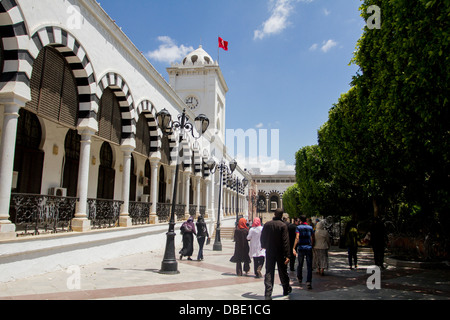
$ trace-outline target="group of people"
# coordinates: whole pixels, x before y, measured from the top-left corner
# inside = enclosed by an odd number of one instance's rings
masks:
[[[238,222],[234,235],[235,249],[230,261],[236,264],[236,272],[237,276],[247,275],[250,270],[250,265],[253,259],[254,271],[256,278],[262,278],[262,267],[266,264],[266,273],[264,277],[265,293],[265,298],[269,300],[272,296],[275,272],[275,265],[277,268],[285,296],[292,292],[288,270],[288,264],[291,270],[296,272],[299,284],[303,283],[303,266],[306,261],[306,287],[312,290],[312,272],[315,268],[318,274],[323,276],[325,271],[329,267],[328,252],[331,247],[331,238],[322,221],[317,221],[314,227],[308,222],[306,216],[294,219],[293,224],[283,221],[283,209],[276,209],[273,220],[262,225],[260,218],[254,218],[251,228],[247,224],[247,219],[241,218]],[[183,247],[180,253],[180,260],[185,256],[192,261],[194,235],[196,234],[199,246],[198,260],[203,260],[203,248],[205,241],[209,236],[203,217],[199,217],[197,223],[197,232],[192,216],[181,227],[183,238]],[[350,269],[358,268],[357,252],[359,236],[356,224],[353,220],[347,224],[345,235],[346,246],[348,250],[348,260]],[[373,245],[376,264],[383,266],[384,248],[374,244],[381,243],[379,234],[380,224],[376,224],[371,230],[374,239],[370,240]],[[295,270],[295,260],[298,259],[298,266]]]
[[[184,257],[188,257],[187,260],[192,260],[191,256],[193,255],[194,247],[194,234],[197,238],[199,248],[197,258],[198,261],[202,261],[204,259],[203,252],[203,248],[206,241],[210,239],[206,224],[204,220],[203,216],[199,216],[195,226],[194,221],[192,215],[187,221],[182,224],[181,229],[182,238],[183,246],[179,253],[181,261]]]
[[[235,246],[234,254],[230,261],[236,263],[236,274],[239,276],[250,271],[251,258],[253,258],[255,276],[258,278],[262,277],[261,270],[266,263],[266,273],[264,279],[266,299],[271,299],[273,289],[275,270],[275,266],[277,266],[281,283],[283,287],[283,294],[288,295],[292,290],[287,268],[289,264],[291,271],[295,271],[295,261],[298,256],[297,278],[300,284],[303,280],[302,274],[304,263],[306,259],[307,272],[306,285],[308,289],[312,289],[312,270],[314,266],[322,276],[328,267],[328,250],[331,245],[330,237],[322,222],[317,223],[315,230],[308,224],[305,215],[295,220],[293,225],[283,221],[283,210],[279,209],[275,211],[273,220],[262,226],[259,218],[255,218],[250,230],[245,218],[240,219],[234,236]]]

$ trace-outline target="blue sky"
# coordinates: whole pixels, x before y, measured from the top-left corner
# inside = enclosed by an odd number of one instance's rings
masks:
[[[352,77],[358,70],[357,66],[349,64],[365,23],[359,13],[360,0],[147,0],[130,0],[126,1],[109,0],[101,2],[102,6],[158,71],[167,79],[166,69],[171,61],[180,62],[185,55],[200,45],[216,60],[218,56],[218,36],[229,42],[229,52],[220,51],[220,66],[228,85],[226,129],[280,129],[280,165],[295,165],[295,154],[301,147],[317,144],[317,131],[327,121],[329,109],[337,102],[341,94],[349,90]]]

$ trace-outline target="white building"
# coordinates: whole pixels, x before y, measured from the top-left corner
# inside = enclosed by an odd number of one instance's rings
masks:
[[[18,233],[46,230],[54,231],[71,229],[79,233],[105,226],[129,227],[133,224],[156,224],[168,221],[174,186],[175,171],[179,148],[183,150],[177,188],[177,219],[184,219],[189,215],[205,215],[214,218],[218,212],[219,172],[211,176],[205,166],[206,161],[213,156],[228,163],[231,159],[224,150],[226,97],[228,88],[219,66],[201,47],[167,69],[170,78],[169,85],[95,0],[56,1],[52,0],[1,0],[0,5],[0,135],[0,239],[13,238]],[[168,110],[175,121],[185,108],[191,122],[201,113],[207,115],[210,121],[210,129],[198,141],[188,134],[178,147],[177,130],[164,135],[156,120],[156,114],[164,109]],[[243,215],[248,208],[244,188],[239,188],[239,192],[224,184],[223,203],[224,214],[234,214],[236,206]],[[251,178],[239,165],[234,174],[237,179]]]

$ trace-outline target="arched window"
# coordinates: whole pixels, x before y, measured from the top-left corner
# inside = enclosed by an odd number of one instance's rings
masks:
[[[72,197],[77,197],[78,176],[80,153],[81,141],[81,137],[76,130],[69,130],[66,136],[65,143],[64,173],[63,180],[63,187],[67,189],[67,196]]]
[[[122,133],[121,116],[120,107],[117,99],[113,91],[109,88],[104,90],[101,100],[99,104],[98,122],[99,130],[97,135],[107,140],[117,144],[121,144],[121,131]]]
[[[136,129],[136,147],[135,152],[137,152],[147,157],[149,156],[150,148],[150,135],[148,123],[147,118],[144,113],[142,113],[139,118]]]
[[[26,108],[31,110],[39,115],[59,123],[75,128],[78,123],[78,95],[76,81],[69,65],[63,56],[55,49],[51,47],[44,47],[33,64],[33,69],[30,82],[31,96],[31,101],[26,104]]]
[[[40,123],[36,115],[24,109],[20,109],[18,122],[16,144],[14,164],[14,171],[18,173],[18,177],[17,188],[13,191],[18,193],[39,194],[41,193],[42,174],[43,170],[44,156],[44,152],[40,150],[40,146],[42,138],[42,131]]]
[[[150,162],[148,159],[145,164],[145,170],[144,189],[143,193],[146,195],[150,195],[151,193],[151,167]]]
[[[162,140],[161,153],[161,162],[168,165],[170,164],[170,144],[168,136],[164,135],[161,140]]]
[[[130,180],[129,201],[136,201],[136,192],[137,176],[135,170],[135,164],[134,157],[135,156],[131,155],[131,161]]]
[[[167,189],[165,174],[164,166],[161,165],[160,169],[159,180],[159,190],[158,203],[165,203],[166,201],[165,196],[166,198],[166,187]]]
[[[113,166],[113,152],[111,147],[109,143],[105,142],[102,146],[100,152],[100,162],[98,179],[97,196],[98,199],[113,199],[114,197],[115,169],[114,171]]]

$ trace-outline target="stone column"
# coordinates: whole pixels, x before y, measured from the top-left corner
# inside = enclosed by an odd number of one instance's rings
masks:
[[[190,179],[191,171],[190,169],[186,169],[184,179],[185,177],[185,206],[186,204],[185,211],[185,219],[188,219],[190,216],[189,208],[190,198],[189,192],[190,190]]]
[[[157,224],[158,222],[157,210],[159,179],[159,171],[160,159],[152,158],[151,160],[150,158],[151,170],[152,183],[151,192],[151,200],[152,206],[151,204],[150,220],[150,224]]]
[[[213,211],[211,211],[212,196],[211,187],[212,183],[211,182],[211,174],[205,181],[206,186],[205,205],[206,206],[205,213],[205,219],[211,217],[209,216],[213,216]]]
[[[132,221],[129,215],[129,197],[130,187],[131,165],[131,159],[134,148],[130,146],[120,146],[123,153],[123,170],[122,193],[122,199],[124,203],[122,205],[121,212],[119,218],[119,227],[128,227],[132,226]]]
[[[76,207],[75,217],[72,221],[72,227],[73,231],[78,232],[85,232],[90,230],[91,226],[90,222],[88,218],[87,203],[88,196],[89,174],[90,161],[91,151],[91,141],[92,137],[95,133],[92,129],[86,128],[79,128],[78,131],[81,136],[80,159],[78,178],[78,200]]]
[[[200,216],[201,195],[201,177],[197,175],[195,176],[196,188],[196,206],[197,204],[196,211],[196,217]]]
[[[0,239],[11,239],[15,238],[16,227],[9,219],[9,214],[11,194],[14,163],[16,139],[17,128],[20,106],[17,104],[4,104],[4,116],[0,150]]]

